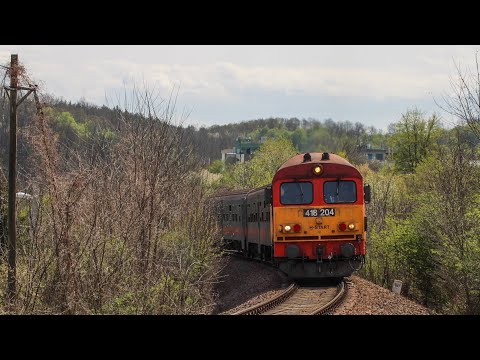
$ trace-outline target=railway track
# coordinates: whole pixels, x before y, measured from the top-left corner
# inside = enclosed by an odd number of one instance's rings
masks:
[[[331,313],[343,300],[347,293],[348,287],[344,280],[337,285],[316,287],[308,286],[300,286],[294,282],[286,290],[271,299],[236,313],[233,315],[322,315]]]

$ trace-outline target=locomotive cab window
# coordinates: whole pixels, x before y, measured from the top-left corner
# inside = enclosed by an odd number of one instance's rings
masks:
[[[353,181],[346,181],[338,180],[336,181],[326,181],[323,186],[324,194],[324,199],[325,203],[352,203],[356,202],[357,197],[356,190],[356,183]]]
[[[286,183],[282,183],[280,190],[280,199],[281,203],[285,205],[294,204],[308,204],[312,203],[313,199],[313,187],[311,182],[290,182]]]

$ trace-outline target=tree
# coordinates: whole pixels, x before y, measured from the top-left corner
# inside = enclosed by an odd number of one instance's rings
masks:
[[[222,184],[227,187],[236,189],[253,188],[260,187],[271,183],[274,175],[278,168],[287,160],[298,153],[292,142],[287,137],[279,137],[281,138],[269,139],[263,144],[255,154],[251,161],[237,164],[227,169],[222,180]]]
[[[391,135],[390,140],[390,144],[393,150],[395,165],[396,169],[405,173],[413,173],[416,167],[435,145],[435,141],[439,136],[441,131],[439,119],[434,113],[429,119],[425,119],[424,114],[417,109],[412,109],[403,114],[401,120],[391,125],[390,130]]]
[[[72,142],[60,143],[60,136],[55,136],[51,126],[60,127],[74,135],[87,121],[69,112],[49,111],[39,112],[25,132],[32,149],[30,153],[32,168],[25,188],[36,188],[37,210],[31,233],[20,231],[18,245],[18,299],[21,313],[55,313],[172,314],[209,313],[213,300],[213,285],[216,281],[218,252],[214,246],[216,230],[213,213],[205,211],[204,203],[208,190],[204,177],[199,173],[201,166],[185,131],[174,118],[174,104],[170,101],[157,103],[158,93],[133,89],[133,103],[125,101],[124,110],[117,113],[119,128],[114,131],[117,141],[106,144],[108,151],[93,162],[84,147],[84,139],[79,137],[78,147],[72,149]],[[62,156],[67,149],[71,157]],[[4,285],[0,276],[0,289]]]
[[[451,87],[453,91],[453,95],[449,96],[445,95],[442,97],[445,105],[436,104],[440,106],[439,107],[463,121],[466,122],[475,135],[480,139],[480,74],[478,50],[475,55],[475,72],[467,68],[464,72],[458,63],[455,63],[458,77],[450,79]]]
[[[221,160],[214,160],[211,164],[208,169],[209,171],[210,172],[214,174],[219,174],[223,172],[224,168],[224,162]]]
[[[455,313],[476,314],[480,313],[480,302],[479,297],[480,279],[478,271],[480,260],[480,250],[478,234],[480,230],[480,224],[478,216],[478,195],[480,191],[480,169],[475,164],[475,154],[474,149],[462,141],[461,134],[458,129],[453,129],[446,140],[446,144],[441,146],[437,152],[417,168],[416,175],[417,209],[415,213],[421,217],[420,222],[424,231],[424,236],[430,238],[430,242],[437,244],[436,249],[441,267],[437,278],[438,286],[443,287],[443,292],[448,299],[447,311]]]
[[[300,151],[304,151],[307,139],[307,133],[305,129],[303,128],[298,128],[291,134],[291,139],[293,143]]]

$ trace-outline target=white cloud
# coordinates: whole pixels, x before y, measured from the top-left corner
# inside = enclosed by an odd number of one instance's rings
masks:
[[[180,86],[181,92],[223,98],[230,96],[240,96],[247,91],[260,92],[281,92],[285,94],[301,94],[315,96],[329,95],[334,96],[366,96],[378,98],[393,96],[415,98],[449,87],[448,77],[453,57],[463,60],[473,56],[472,47],[442,46],[241,46],[232,47],[192,46],[169,47],[165,46],[136,47],[134,52],[130,47],[110,46],[95,47],[79,46],[11,46],[11,51],[20,51],[35,78],[44,80],[49,88],[60,95],[77,98],[81,95],[99,93],[98,89],[122,88],[125,79],[135,79],[159,86],[162,91],[169,91],[175,86]],[[8,59],[7,45],[0,48],[0,59]],[[140,62],[131,57],[138,52],[138,59],[142,59],[142,52],[148,53],[148,59]],[[212,53],[217,56],[218,61],[212,61]],[[162,57],[169,60],[162,63]],[[103,101],[103,98],[89,101]]]
[[[138,64],[123,62],[107,65],[116,67],[116,72],[126,74],[134,77],[142,74],[149,83],[157,83],[163,89],[169,89],[176,85],[180,85],[181,91],[201,94],[205,96],[220,96],[237,95],[245,91],[277,91],[287,93],[311,95],[352,96],[366,96],[377,97],[398,96],[412,98],[421,97],[432,91],[448,86],[448,74],[438,73],[431,73],[407,68],[385,69],[379,69],[359,67],[319,67],[311,66],[302,68],[290,66],[244,66],[232,63],[221,62],[199,66],[187,65],[156,64],[140,66]],[[115,79],[110,77],[109,82],[113,85]]]
[[[399,110],[409,104],[421,103],[450,89],[449,76],[455,73],[453,58],[464,64],[473,64],[476,46],[134,46],[2,46],[0,48],[0,63],[9,61],[11,51],[19,54],[33,78],[44,83],[47,90],[68,100],[77,101],[83,96],[87,101],[102,104],[106,93],[112,98],[122,91],[125,82],[132,84],[133,79],[140,87],[143,82],[158,89],[163,97],[168,97],[172,89],[180,87],[179,102],[186,98],[185,105],[194,108],[193,116],[212,117],[227,119],[261,116],[288,114],[302,116],[302,111],[308,108],[307,116],[317,116],[316,109],[324,109],[330,105],[328,116],[335,118],[346,112],[345,103],[355,104],[355,112],[366,119],[375,115],[380,100],[389,103],[381,117],[398,118]],[[366,103],[359,114],[358,103]],[[329,99],[320,106],[318,99]],[[339,97],[334,103],[332,97]],[[357,97],[357,103],[351,99]]]

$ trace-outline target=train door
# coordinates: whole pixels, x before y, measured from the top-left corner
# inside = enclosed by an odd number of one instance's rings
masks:
[[[243,245],[243,249],[244,253],[247,249],[247,241],[248,227],[248,223],[247,204],[247,197],[244,197],[241,205],[242,209],[242,226],[241,224],[243,231],[243,239],[242,243]]]
[[[256,208],[257,218],[256,217],[257,223],[257,236],[256,243],[259,244],[261,243],[261,203],[257,197],[256,206],[257,204]]]
[[[224,202],[225,201],[221,200],[219,205],[220,207],[220,215],[221,213],[220,220],[220,226],[222,230],[222,237],[226,236],[225,235],[225,231],[224,216]]]

